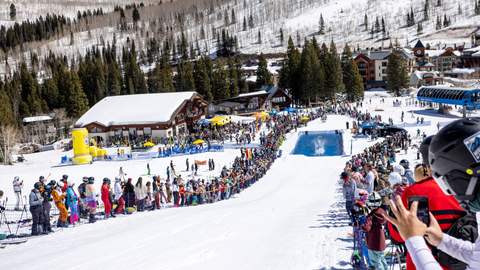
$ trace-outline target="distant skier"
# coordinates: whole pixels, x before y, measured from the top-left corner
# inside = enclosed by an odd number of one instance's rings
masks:
[[[15,176],[14,179],[13,183],[13,187],[16,198],[15,210],[17,211],[21,211],[20,205],[23,205],[22,195],[23,181],[23,179],[21,182],[18,176]]]
[[[151,173],[149,165],[149,163],[147,163],[147,175],[150,175]]]
[[[348,131],[349,127],[349,122],[347,120],[346,124],[346,128]]]
[[[188,173],[189,169],[189,162],[187,157],[186,162],[186,170]]]

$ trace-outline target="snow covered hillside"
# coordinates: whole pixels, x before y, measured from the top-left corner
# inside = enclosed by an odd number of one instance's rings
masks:
[[[315,36],[319,42],[329,42],[332,38],[340,48],[346,43],[359,48],[388,46],[390,41],[381,39],[387,37],[400,40],[403,45],[412,44],[420,37],[425,44],[470,42],[470,36],[477,31],[480,24],[480,17],[474,14],[475,0],[460,1],[456,0],[404,1],[376,0],[323,0],[319,1],[289,0],[248,0],[202,1],[166,1],[160,6],[156,1],[150,0],[145,2],[146,7],[139,9],[141,17],[140,23],[126,31],[120,31],[118,11],[115,16],[105,15],[107,19],[102,22],[87,26],[83,25],[80,31],[75,33],[75,44],[70,46],[70,37],[67,33],[58,40],[51,39],[46,43],[27,45],[23,53],[18,51],[9,54],[10,65],[29,58],[30,51],[36,52],[40,56],[51,50],[58,55],[67,55],[69,59],[85,53],[85,47],[102,46],[108,42],[112,43],[113,36],[116,32],[118,53],[127,41],[127,37],[136,41],[137,48],[147,52],[148,39],[153,35],[161,44],[166,40],[174,41],[179,39],[183,31],[189,43],[198,48],[197,54],[207,53],[214,57],[218,46],[215,35],[225,29],[231,35],[237,37],[240,52],[245,54],[274,53],[282,53],[286,51],[288,37],[291,36],[297,46],[302,46],[304,39]],[[76,11],[103,6],[105,11],[111,11],[114,5],[124,6],[127,2],[96,1],[94,5],[91,1],[48,2],[31,5],[25,0],[17,0],[17,22],[27,18],[31,20],[49,11],[75,18]],[[8,15],[8,5],[4,1],[1,16],[4,20],[0,24],[7,26],[13,24]],[[407,14],[414,13],[414,25],[407,27]],[[324,34],[320,34],[320,15],[324,21]],[[442,21],[442,29],[436,30],[438,16]],[[450,26],[443,26],[444,17],[451,22]],[[419,23],[423,29],[419,36],[417,31]],[[282,43],[279,35],[282,28],[284,39]],[[0,73],[5,72],[5,66],[2,62]],[[127,13],[127,21],[131,21],[131,14]],[[378,18],[380,31],[375,26]],[[364,26],[366,15],[368,27]],[[148,30],[151,36],[145,35]],[[376,31],[372,36],[372,28]],[[426,12],[428,19],[424,18]],[[385,27],[384,33],[382,19]],[[87,34],[89,28],[91,35]]]
[[[354,241],[348,234],[353,230],[348,225],[346,213],[340,211],[344,206],[338,179],[350,152],[351,142],[353,153],[359,153],[366,147],[373,144],[369,139],[352,140],[351,134],[345,130],[344,139],[347,156],[321,157],[307,157],[300,155],[289,155],[294,147],[298,133],[289,133],[282,147],[283,154],[261,180],[232,199],[212,204],[182,208],[170,208],[149,212],[137,213],[91,224],[86,224],[57,231],[50,235],[31,239],[25,244],[8,246],[0,252],[2,259],[2,267],[6,269],[34,269],[38,268],[61,269],[83,269],[95,267],[101,269],[296,269],[352,269],[349,263]],[[83,175],[94,175],[98,180],[106,176],[113,178],[121,165],[129,177],[135,178],[146,173],[146,161],[96,162],[92,165],[70,166],[57,166],[65,152],[51,151],[26,155],[27,162],[10,166],[1,166],[0,187],[10,199],[13,194],[11,184],[14,176],[19,175],[25,182],[27,193],[39,175],[52,174],[51,179],[58,179],[66,172],[78,186]],[[383,119],[393,118],[394,123],[399,123],[401,112],[405,111],[405,122],[414,124],[416,117],[424,117],[432,126],[419,128],[428,135],[437,133],[437,122],[443,125],[458,118],[457,116],[445,117],[419,107],[391,107],[393,99],[383,91],[367,91],[362,110],[381,114]],[[240,151],[227,147],[225,152],[172,158],[174,162],[181,169],[186,157],[198,159],[214,158],[218,167],[229,164]],[[297,131],[310,131],[344,129],[345,122],[353,120],[346,116],[330,115],[326,123],[316,120]],[[165,177],[164,171],[171,158],[149,160],[152,172]],[[416,151],[411,150],[406,154],[402,151],[397,156],[397,161],[407,157],[413,165],[421,161],[416,159]],[[414,138],[412,142],[418,144],[421,140],[415,137],[417,127],[409,127],[408,131]],[[218,175],[219,171],[210,172],[205,168],[201,168],[201,176]],[[405,104],[406,98],[395,98]],[[386,103],[379,102],[383,96]],[[96,188],[101,187],[97,180]]]

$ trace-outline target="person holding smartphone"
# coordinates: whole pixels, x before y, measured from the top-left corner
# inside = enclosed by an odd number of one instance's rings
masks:
[[[429,147],[432,140],[433,136],[425,138],[420,146],[420,149],[428,176],[405,189],[402,195],[401,200],[402,205],[408,207],[408,201],[410,197],[417,196],[424,196],[428,198],[428,203],[430,212],[434,213],[434,217],[439,220],[441,229],[445,231],[448,230],[455,221],[466,214],[464,210],[460,206],[457,200],[453,197],[445,194],[432,176],[433,172],[429,162]],[[390,226],[394,229],[389,231],[391,236],[395,241],[402,243],[404,242],[404,238],[399,234],[398,229],[394,226]],[[413,261],[412,260],[412,254],[409,249],[407,256],[407,270],[416,269]],[[429,248],[435,250],[434,246]],[[397,206],[400,202],[397,199]],[[449,268],[443,267],[444,270]]]
[[[465,118],[453,122],[440,131],[431,141],[429,148],[429,159],[430,169],[435,171],[434,175],[438,184],[441,188],[442,193],[456,199],[463,209],[473,212],[480,212],[480,183],[478,179],[480,172],[473,168],[478,167],[480,160],[477,154],[480,146],[476,144],[480,137],[480,118]],[[462,240],[443,233],[442,226],[435,216],[430,213],[430,223],[428,227],[417,218],[418,203],[414,202],[410,211],[406,210],[403,204],[398,204],[398,209],[391,206],[396,215],[397,219],[386,218],[396,225],[402,238],[406,240],[408,251],[414,254],[413,261],[419,269],[428,269],[437,270],[442,268],[428,251],[424,238],[433,246],[453,257],[467,264],[466,269],[480,269],[480,238],[477,238],[475,243]]]

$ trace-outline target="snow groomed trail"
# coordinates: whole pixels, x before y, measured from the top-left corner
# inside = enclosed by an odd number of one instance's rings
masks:
[[[152,212],[144,212],[92,224],[86,224],[73,228],[69,228],[44,237],[30,239],[26,244],[11,246],[0,253],[4,269],[25,268],[73,269],[102,268],[138,269],[142,268],[159,269],[328,269],[349,269],[349,260],[353,243],[346,234],[351,231],[345,213],[339,211],[343,206],[338,178],[342,166],[348,157],[306,157],[302,155],[289,155],[294,148],[298,133],[289,133],[282,147],[283,154],[261,180],[235,198],[213,204],[176,209],[170,208]],[[326,124],[318,120],[309,123],[308,127],[298,130],[328,130],[341,129],[348,118],[344,116],[330,116]],[[343,140],[350,142],[348,133]]]

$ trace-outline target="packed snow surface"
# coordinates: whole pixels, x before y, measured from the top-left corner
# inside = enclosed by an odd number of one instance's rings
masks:
[[[338,177],[349,156],[309,157],[301,155],[290,155],[299,133],[291,132],[282,146],[283,154],[260,181],[229,200],[201,206],[165,209],[128,215],[57,231],[47,236],[29,239],[26,244],[10,245],[0,251],[3,269],[85,269],[89,268],[102,269],[293,269],[352,269],[349,263],[354,241],[348,234],[353,230],[348,225],[347,214],[338,210],[345,208]],[[184,175],[185,158],[203,160],[213,158],[216,163],[216,171],[210,173],[203,165],[200,170],[201,178],[209,179],[210,175],[219,175],[219,171],[224,165],[228,166],[240,152],[231,145],[223,152],[161,159],[113,162],[96,162],[91,165],[69,166],[59,166],[60,158],[66,152],[54,151],[25,155],[27,162],[10,166],[1,166],[0,187],[12,203],[13,194],[12,183],[15,174],[25,181],[24,194],[28,195],[38,176],[51,174],[50,179],[58,180],[65,173],[79,186],[83,175],[92,175],[97,179],[95,186],[99,191],[102,177],[115,177],[120,167],[132,178],[145,177],[147,161],[153,173],[165,178],[165,170],[171,160]],[[401,112],[405,111],[405,122],[414,123],[417,116],[433,123],[428,127],[419,127],[429,135],[436,133],[438,121],[443,125],[454,120],[459,116],[442,117],[434,111],[416,107],[392,107],[392,99],[385,91],[367,92],[362,108],[374,114],[380,113],[385,121],[391,116],[395,123],[400,123]],[[298,131],[315,131],[345,129],[345,122],[353,120],[347,116],[329,115],[326,124],[317,119]],[[352,140],[350,130],[345,130],[344,138],[345,150],[349,155],[351,146],[354,154],[373,144],[369,139]],[[397,161],[407,157],[414,165],[421,161],[416,159],[416,150],[410,150],[406,156],[403,150],[397,157]],[[420,144],[420,139],[415,137],[417,127],[407,128],[414,139],[411,143]],[[117,149],[111,148],[108,152],[115,153]],[[404,103],[407,98],[397,98]],[[72,157],[72,150],[66,153]],[[379,102],[383,96],[385,103]]]

